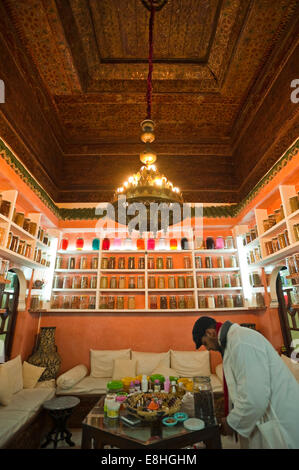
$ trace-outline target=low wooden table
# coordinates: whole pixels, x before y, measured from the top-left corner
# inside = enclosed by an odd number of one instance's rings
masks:
[[[181,423],[171,427],[162,426],[160,436],[152,436],[153,432],[153,427],[148,423],[144,423],[134,426],[129,426],[118,419],[105,418],[103,408],[104,399],[102,398],[86,417],[82,424],[82,438],[81,449],[103,449],[105,445],[109,445],[114,446],[120,449],[179,449],[198,442],[204,442],[207,449],[222,449],[219,428],[217,424],[206,427],[199,431],[188,431]]]

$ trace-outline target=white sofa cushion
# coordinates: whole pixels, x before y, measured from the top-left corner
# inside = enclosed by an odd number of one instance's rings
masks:
[[[24,361],[23,364],[22,368],[23,380],[23,388],[34,388],[36,385],[39,379],[45,370],[47,368],[43,367],[39,367]]]
[[[15,433],[25,424],[28,419],[28,415],[29,415],[28,411],[7,411],[6,407],[0,410],[0,448],[4,446]]]
[[[16,432],[30,419],[31,419],[40,408],[45,401],[55,397],[55,390],[49,388],[47,389],[24,389],[13,395],[13,398],[10,404],[4,407],[0,407],[0,447],[2,447],[13,435]]]
[[[152,373],[161,362],[165,367],[170,367],[170,351],[166,352],[159,353],[143,352],[132,351],[132,359],[137,361],[136,374],[139,375],[145,374],[146,375],[151,375]]]
[[[24,389],[19,392],[13,396],[13,399],[10,404],[5,407],[5,411],[26,411],[32,415],[40,408],[45,401],[51,399],[55,394],[55,390],[50,388],[38,389],[34,388],[32,389]],[[0,408],[0,422],[1,420],[1,410]]]
[[[210,358],[209,351],[179,351],[171,350],[171,368],[175,369],[181,377],[207,376],[211,375],[210,362]]]
[[[166,366],[162,363],[158,364],[158,366],[152,371],[152,375],[156,374],[160,374],[164,376],[165,377],[169,377],[174,376],[172,377],[177,377],[179,376],[176,370]]]
[[[112,377],[113,371],[114,359],[130,359],[130,349],[114,350],[92,350],[91,348],[90,352],[91,376],[94,377],[103,378]]]
[[[83,394],[81,395],[88,394],[103,394],[107,393],[107,385],[113,378],[97,378],[88,376],[84,378],[72,388],[67,390],[62,389],[58,387],[56,390],[56,395],[78,395]]]
[[[86,376],[87,376],[88,372],[88,370],[86,366],[82,364],[81,364],[77,366],[76,366],[59,376],[56,381],[58,387],[62,389],[70,389]]]
[[[18,392],[23,389],[23,381],[22,364],[21,357],[19,354],[17,357],[2,364],[1,367],[2,367],[6,368],[8,375],[9,380],[12,388],[12,392],[13,394]]]
[[[11,383],[9,379],[7,368],[5,368],[0,365],[0,405],[6,406],[7,405],[11,402],[13,396],[12,391]]]
[[[126,359],[115,359],[114,362],[112,380],[119,380],[125,377],[135,377],[136,375],[136,360]]]
[[[210,375],[211,384],[213,392],[223,392],[223,385],[221,381],[217,375],[213,374]]]
[[[295,377],[297,381],[298,383],[299,381],[299,362],[295,362],[290,358],[282,354],[280,357]]]
[[[222,384],[223,382],[223,364],[221,363],[217,365],[216,368],[215,373],[216,371],[216,375],[221,382]]]

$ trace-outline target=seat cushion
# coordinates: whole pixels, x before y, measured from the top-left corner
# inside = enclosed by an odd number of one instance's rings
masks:
[[[88,372],[88,370],[86,366],[82,364],[81,364],[77,366],[76,366],[64,373],[59,376],[56,381],[58,387],[62,389],[69,389],[76,385],[82,379],[87,376]]]
[[[48,400],[55,396],[55,390],[49,388],[39,389],[36,388],[32,389],[24,389],[19,392],[13,396],[13,399],[10,404],[5,407],[5,411],[25,411],[33,414],[38,411],[38,410],[46,400]],[[0,411],[0,421],[1,419],[1,409]]]
[[[158,365],[161,363],[166,367],[170,367],[170,352],[157,353],[132,351],[132,359],[137,361],[137,365],[136,372],[137,375],[151,375]]]
[[[179,375],[179,376],[184,377],[207,376],[211,375],[209,351],[206,350],[202,351],[179,351],[171,350],[171,368],[175,369]]]
[[[29,418],[29,414],[28,411],[8,411],[6,407],[0,407],[0,447],[3,447],[9,440],[26,422]]]
[[[91,369],[90,376],[98,378],[112,377],[113,372],[114,360],[117,359],[130,359],[130,355],[131,349],[113,350],[94,350],[90,349],[90,359]]]
[[[97,378],[90,376],[84,378],[72,388],[67,390],[62,389],[58,387],[56,390],[56,395],[78,395],[83,394],[81,395],[88,394],[105,394],[107,391],[107,383],[112,380],[112,377],[104,378]]]
[[[19,354],[18,356],[2,364],[1,367],[5,368],[7,370],[8,376],[12,389],[12,393],[14,394],[18,392],[23,389],[23,381],[22,364],[21,357]]]
[[[211,384],[213,392],[223,392],[223,385],[219,378],[215,374],[211,374],[210,376]]]

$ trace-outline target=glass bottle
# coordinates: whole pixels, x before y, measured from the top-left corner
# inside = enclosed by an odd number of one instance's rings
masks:
[[[96,289],[97,285],[97,276],[91,276],[90,284],[90,288],[92,289]]]
[[[181,238],[181,249],[184,250],[188,250],[190,249],[189,244],[189,242],[187,238],[186,237],[182,237],[184,238]]]
[[[155,277],[153,276],[149,276],[148,279],[148,287],[149,289],[153,289],[157,287],[156,286]]]
[[[185,277],[183,276],[178,276],[178,288],[181,289],[186,287],[185,282]]]
[[[166,268],[169,269],[173,269],[173,258],[171,257],[167,257],[166,260]]]
[[[100,280],[100,288],[103,289],[107,289],[108,287],[108,277],[106,276],[102,276]]]
[[[218,236],[216,239],[216,241],[215,248],[218,249],[224,249],[224,240],[222,236]]]
[[[243,307],[243,299],[242,295],[236,295],[233,297],[233,301],[234,307]]]
[[[214,281],[214,287],[217,288],[222,288],[222,279],[220,275],[216,275],[218,276],[215,276]]]
[[[200,275],[198,276],[197,277],[197,288],[203,289],[204,287],[204,276]]]
[[[158,257],[156,260],[156,269],[164,269],[164,261],[162,257]]]
[[[150,309],[157,309],[157,296],[150,296]]]
[[[229,274],[226,274],[224,277],[224,287],[226,288],[230,288],[231,286],[231,279]]]
[[[171,309],[175,309],[177,308],[177,304],[176,297],[174,296],[170,296],[169,303],[169,308]]]
[[[87,269],[87,257],[81,257],[80,260],[80,269]]]
[[[201,256],[196,256],[195,259],[195,266],[197,269],[201,269],[202,267],[202,261]]]
[[[135,289],[136,287],[135,277],[131,276],[129,278],[128,288],[130,288]]]
[[[139,257],[138,260],[138,269],[145,269],[145,258],[143,257]]]
[[[113,310],[115,307],[115,297],[113,296],[109,296],[108,299],[108,308],[109,310]]]
[[[194,409],[195,413],[195,417],[204,421],[206,426],[214,425],[216,421],[215,419],[214,402],[213,394],[210,377],[206,376],[200,377],[194,377],[193,380]]]
[[[209,249],[215,249],[215,245],[214,238],[212,237],[207,237],[206,240],[206,248]]]
[[[139,238],[138,240],[137,238],[137,250],[145,250],[145,242],[143,238]]]
[[[125,289],[126,287],[126,283],[124,275],[123,277],[122,275],[119,279],[119,284],[118,288],[121,289]]]
[[[135,269],[135,257],[129,257],[128,262],[128,269]]]
[[[114,238],[113,243],[113,249],[116,250],[120,250],[121,248],[122,242],[121,238]]]
[[[105,250],[106,251],[110,249],[110,239],[106,237],[105,237],[102,242],[102,250]]]
[[[140,289],[144,289],[145,285],[145,281],[143,276],[138,276],[137,281],[137,288]]]
[[[185,309],[186,307],[185,299],[184,296],[179,296],[178,307],[180,309]]]
[[[161,276],[159,276],[158,279],[158,288],[160,289],[164,289],[165,287],[165,278]]]
[[[117,278],[114,276],[112,276],[110,280],[110,288],[112,289],[116,289],[117,287]]]
[[[90,296],[89,298],[88,309],[95,309],[96,305],[96,296]]]
[[[61,244],[60,249],[63,250],[67,250],[69,244],[69,240],[68,237],[63,237],[61,241]]]
[[[101,260],[101,269],[108,269],[108,259],[107,257],[103,257]]]
[[[167,297],[165,296],[161,296],[160,299],[160,309],[166,309],[168,308]]]
[[[228,249],[234,249],[234,240],[232,236],[227,236],[225,242],[225,248]]]
[[[176,287],[175,278],[174,276],[168,276],[168,288],[172,289]]]
[[[150,250],[155,250],[155,239],[151,238],[150,237],[147,241],[147,249]]]
[[[224,296],[220,294],[221,295],[217,295],[216,302],[216,308],[224,308]]]
[[[118,296],[117,299],[117,309],[124,309],[124,297],[122,296]]]
[[[188,296],[187,297],[186,305],[187,309],[191,309],[195,308],[194,296],[190,295]]]
[[[149,257],[148,260],[148,269],[154,269],[155,267],[154,263],[154,259],[153,257]]]
[[[173,250],[177,250],[177,239],[172,238],[170,241],[170,249]]]
[[[188,255],[187,257],[184,257],[184,268],[186,269],[190,269],[191,267],[191,259]]]
[[[129,296],[128,299],[128,309],[135,309],[135,297],[133,296]]]
[[[205,296],[201,295],[202,296],[198,296],[198,305],[200,309],[205,309],[206,307],[206,300]]]
[[[63,299],[62,308],[65,309],[70,309],[71,307],[70,297],[68,296],[64,296]]]
[[[99,238],[94,238],[92,241],[92,250],[99,250],[100,248],[100,242]]]
[[[194,281],[193,276],[189,275],[190,276],[186,276],[186,287],[189,288],[194,288]]]
[[[83,250],[84,246],[84,241],[83,237],[77,237],[76,240],[76,249],[79,250]]]
[[[215,308],[215,300],[214,296],[208,296],[207,299],[207,305],[209,309],[211,309]]]
[[[212,257],[205,257],[205,267],[208,268],[213,268]]]
[[[119,257],[118,260],[118,269],[125,269],[125,257]]]
[[[65,289],[69,289],[71,288],[70,277],[68,276],[64,276],[63,279],[63,284],[62,288]]]
[[[225,298],[225,307],[228,308],[234,308],[234,304],[232,295],[227,295]]]
[[[213,288],[213,277],[211,276],[207,276],[206,279],[206,288]]]
[[[115,269],[115,257],[109,257],[108,262],[108,269]]]

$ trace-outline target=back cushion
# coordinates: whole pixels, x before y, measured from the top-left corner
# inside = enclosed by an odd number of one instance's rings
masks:
[[[6,369],[9,381],[10,381],[12,393],[14,394],[23,389],[23,377],[22,364],[21,357],[19,354],[17,357],[2,364],[2,366]]]
[[[171,366],[170,365],[170,351],[162,353],[158,353],[142,352],[132,351],[132,359],[137,361],[136,374],[138,375],[142,374],[149,375],[155,370],[157,366],[161,363],[167,367]]]
[[[207,376],[211,375],[209,351],[177,351],[171,350],[171,368],[175,369],[179,375],[179,376],[184,377]]]
[[[112,377],[113,373],[114,359],[130,359],[130,349],[124,349],[122,350],[90,350],[90,354],[91,374],[89,374],[93,377],[100,377],[105,378]]]

